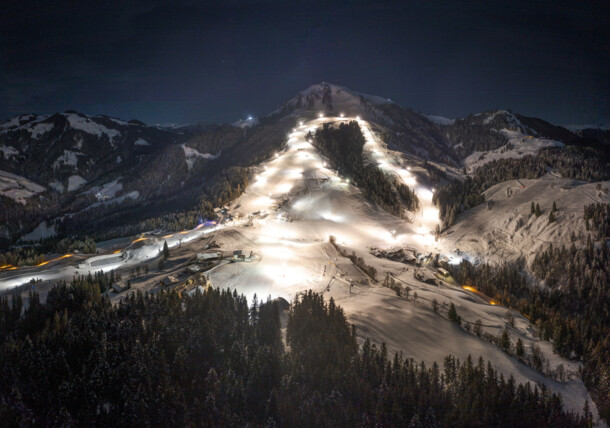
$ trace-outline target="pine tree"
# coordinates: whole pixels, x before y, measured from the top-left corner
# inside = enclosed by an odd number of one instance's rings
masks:
[[[535,213],[536,217],[538,217],[542,214],[541,213],[540,207],[538,203],[536,203],[535,209]]]
[[[449,319],[455,323],[459,325],[461,324],[461,318],[458,314],[456,310],[455,305],[452,303],[451,302],[450,308],[448,314]]]
[[[549,214],[549,219],[548,217],[549,224],[555,222],[555,218],[552,210]]]
[[[499,341],[499,346],[507,353],[510,349],[510,339],[508,333],[506,329],[504,329]]]
[[[531,205],[531,214],[535,214],[536,211],[534,202],[532,200]]]
[[[167,244],[167,241],[164,241],[163,250],[163,256],[166,260],[167,259],[170,257],[170,253],[169,248]]]
[[[516,353],[517,357],[522,358],[524,357],[525,352],[522,340],[521,339],[519,337],[516,343]]]
[[[553,200],[552,212],[556,212],[557,210],[556,202],[554,201]]]

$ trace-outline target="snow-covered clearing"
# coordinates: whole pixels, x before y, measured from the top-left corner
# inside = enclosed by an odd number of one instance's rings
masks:
[[[101,186],[95,186],[86,191],[85,194],[90,194],[92,193],[99,194],[98,198],[103,199],[110,199],[114,198],[117,193],[123,190],[123,186],[120,181],[123,177],[119,177],[114,180],[110,182],[102,184]]]
[[[100,124],[99,124],[87,117],[83,117],[75,114],[65,114],[72,128],[91,134],[95,135],[100,138],[104,135],[106,135],[112,143],[115,138],[120,136],[122,134],[117,130],[108,128]]]
[[[65,189],[65,187],[62,183],[58,181],[54,181],[54,182],[49,183],[49,187],[55,190],[60,193],[64,193]]]
[[[134,145],[139,146],[150,146],[151,144],[145,140],[141,138],[138,138],[134,143]]]
[[[87,180],[82,177],[77,175],[73,175],[68,178],[68,192],[72,191],[77,190],[87,183]]]
[[[20,127],[23,122],[28,122],[37,117],[36,115],[30,114],[25,114],[23,115],[16,116],[5,122],[0,124],[0,133],[4,132],[11,129]]]
[[[48,226],[46,221],[41,222],[33,231],[21,237],[21,241],[36,241],[50,237],[54,236],[56,235],[55,224]]]
[[[26,199],[45,191],[44,187],[33,182],[24,177],[15,174],[0,170],[0,194],[10,198],[22,204],[26,205]]]
[[[67,150],[64,150],[64,153],[56,159],[53,165],[54,170],[61,166],[70,166],[76,169],[78,164],[78,156],[84,156],[84,153]]]
[[[13,156],[19,154],[19,151],[13,147],[12,146],[8,146],[3,144],[4,145],[0,145],[0,151],[5,159],[11,159],[9,158]]]
[[[490,202],[492,208],[488,209],[487,204],[482,204],[460,215],[457,223],[444,233],[443,243],[446,249],[457,248],[465,253],[485,255],[486,260],[497,262],[524,257],[527,262],[531,261],[536,251],[549,245],[570,245],[572,232],[579,239],[585,240],[587,235],[583,213],[584,205],[599,202],[610,202],[607,189],[610,189],[610,182],[603,182],[598,185],[607,192],[597,190],[598,183],[588,184],[547,174],[542,178],[534,180],[523,179],[506,181],[490,188],[485,193],[486,200]],[[539,204],[542,214],[539,218],[531,214],[531,202]],[[549,223],[549,214],[554,202],[559,210],[554,215],[556,222]],[[458,256],[454,261],[459,262]]]
[[[221,154],[219,153],[215,155],[208,153],[201,153],[195,149],[190,147],[186,146],[186,143],[180,145],[184,151],[187,167],[190,172],[197,158],[207,159],[210,160],[218,158]]]
[[[480,166],[493,160],[511,158],[520,158],[530,154],[535,155],[541,149],[545,147],[562,147],[565,145],[558,141],[541,138],[536,138],[518,131],[503,129],[500,132],[508,138],[509,142],[505,145],[495,150],[484,152],[477,151],[468,156],[463,162],[469,171],[473,171]]]
[[[55,124],[51,123],[39,123],[27,129],[30,133],[33,139],[37,139],[39,138],[46,133],[52,130]]]

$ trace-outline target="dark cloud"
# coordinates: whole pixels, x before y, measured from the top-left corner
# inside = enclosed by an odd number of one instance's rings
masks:
[[[342,1],[106,1],[70,1],[44,2],[27,0],[3,5],[0,28],[0,118],[23,112],[47,112],[75,108],[90,113],[104,113],[128,118],[137,117],[149,122],[229,121],[248,114],[265,114],[299,90],[319,81],[331,81],[365,92],[387,96],[400,103],[428,113],[459,116],[476,111],[502,107],[562,123],[608,121],[610,114],[610,10],[607,2],[519,2],[405,1],[396,2]]]

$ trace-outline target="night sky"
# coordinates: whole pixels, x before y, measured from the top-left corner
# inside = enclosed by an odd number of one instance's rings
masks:
[[[265,115],[307,86],[324,81],[336,83],[358,91],[388,97],[402,105],[429,114],[457,117],[484,110],[506,108],[561,124],[580,123],[610,123],[610,1],[558,1],[402,1],[398,2],[332,1],[130,1],[22,1],[4,1],[0,10],[0,119],[27,112],[44,113],[74,109],[90,114],[106,114],[127,119],[135,118],[151,123],[228,122],[251,115]]]

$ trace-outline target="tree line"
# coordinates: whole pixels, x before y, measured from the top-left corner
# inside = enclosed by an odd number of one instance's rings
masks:
[[[486,201],[483,192],[495,185],[505,181],[519,179],[534,179],[539,178],[548,172],[549,168],[556,171],[564,177],[589,182],[604,180],[610,178],[610,172],[604,162],[600,159],[598,151],[587,147],[568,146],[564,148],[552,147],[541,149],[537,155],[527,155],[521,158],[495,159],[482,165],[463,181],[456,180],[436,190],[432,200],[439,209],[439,215],[446,229],[455,223],[456,215]]]
[[[397,354],[390,358],[384,344],[380,348],[367,341],[358,348],[355,327],[349,324],[341,307],[310,291],[296,296],[289,310],[285,342],[282,338],[278,301],[247,303],[246,299],[234,292],[213,289],[180,299],[175,292],[162,292],[156,295],[133,293],[115,306],[100,294],[99,278],[89,278],[54,287],[43,304],[35,293],[31,293],[28,308],[22,311],[16,297],[10,305],[6,298],[0,302],[0,357],[5,363],[0,366],[0,423],[4,426],[340,426],[402,426],[423,427],[450,426],[590,426],[590,412],[580,416],[564,411],[560,397],[542,387],[516,383],[512,376],[507,378],[481,359],[460,361],[450,356],[444,359],[443,367],[416,362]]]
[[[610,248],[606,245],[595,246],[589,235],[585,248],[576,248],[573,243],[569,248],[552,246],[536,255],[530,267],[537,281],[543,281],[543,286],[536,284],[529,287],[523,273],[524,263],[509,263],[498,266],[483,264],[475,266],[465,260],[458,266],[445,265],[459,283],[471,285],[505,305],[516,308],[535,325],[541,338],[552,341],[554,351],[567,358],[583,360],[583,379],[596,403],[601,416],[607,420],[610,418],[610,368],[608,364],[610,357],[610,286]]]
[[[326,122],[322,128],[317,130],[315,134],[309,133],[308,138],[313,139],[313,145],[338,169],[339,173],[350,178],[361,190],[364,196],[372,200],[386,211],[397,216],[406,217],[404,210],[415,211],[419,210],[419,201],[416,195],[410,188],[395,177],[388,175],[376,166],[364,162],[362,154],[365,139],[356,120],[345,123],[341,123],[337,126]]]

